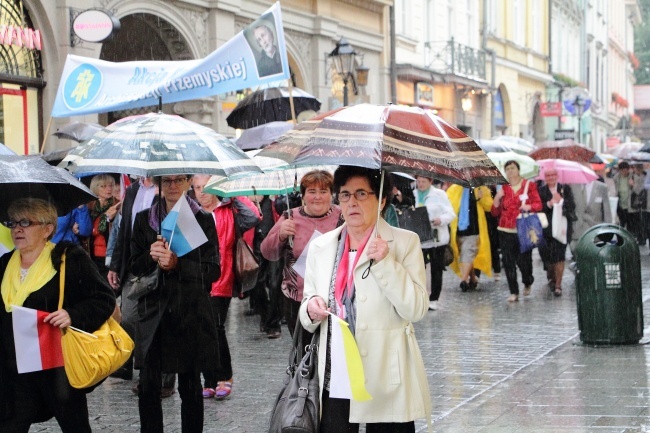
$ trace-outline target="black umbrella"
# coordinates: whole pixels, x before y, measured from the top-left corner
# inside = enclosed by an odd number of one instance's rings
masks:
[[[271,88],[261,89],[250,94],[240,102],[226,119],[229,126],[239,129],[247,129],[267,123],[275,121],[287,121],[292,119],[289,89],[286,87],[275,87]],[[295,116],[298,116],[301,112],[309,110],[318,111],[322,105],[315,97],[301,89],[296,88],[292,88],[291,93],[293,100]]]
[[[650,153],[650,142],[645,144],[644,145],[644,146],[640,148],[638,152],[641,152]]]
[[[78,206],[96,199],[95,195],[85,186],[66,171],[61,168],[51,166],[41,158],[36,156],[0,156],[0,217],[6,218],[6,209],[15,199],[32,197],[44,199],[56,205],[59,216],[66,214]]]
[[[92,137],[94,133],[104,128],[102,126],[95,123],[72,122],[60,128],[52,134],[59,138],[70,139],[79,142],[85,141]]]

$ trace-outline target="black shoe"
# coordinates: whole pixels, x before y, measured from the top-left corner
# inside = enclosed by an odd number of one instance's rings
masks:
[[[467,292],[469,289],[469,284],[467,282],[463,281],[460,284],[461,291],[463,292]]]
[[[161,390],[161,398],[166,398],[170,397],[174,394],[175,390],[174,387],[162,387]]]
[[[120,368],[110,375],[110,377],[115,378],[117,378],[125,380],[132,380],[133,378],[133,373],[132,369],[128,369]]]
[[[476,280],[470,280],[469,284],[469,288],[472,290],[476,290],[478,285],[478,281]]]
[[[267,338],[272,339],[276,339],[281,337],[281,331],[277,330],[271,330],[267,332]]]

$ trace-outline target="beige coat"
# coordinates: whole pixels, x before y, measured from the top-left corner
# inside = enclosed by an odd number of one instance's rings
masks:
[[[428,311],[428,298],[424,263],[419,240],[415,233],[389,226],[383,219],[377,224],[380,237],[389,243],[389,255],[371,267],[370,277],[362,280],[362,275],[370,262],[364,249],[354,270],[357,304],[356,339],[365,372],[366,388],[373,398],[365,402],[351,401],[350,423],[406,422],[421,418],[430,419],[431,403],[426,373],[412,323],[421,320]],[[316,238],[310,246],[307,261],[303,301],[300,311],[300,319],[306,330],[313,332],[319,328],[321,322],[312,322],[307,315],[307,300],[314,296],[320,296],[327,302],[341,227]],[[327,321],[320,329],[318,369],[322,396],[327,344]]]

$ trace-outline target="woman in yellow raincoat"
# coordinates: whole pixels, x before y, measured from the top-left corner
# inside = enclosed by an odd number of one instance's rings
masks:
[[[457,217],[450,224],[450,243],[453,253],[454,259],[450,267],[461,279],[460,287],[463,292],[477,287],[476,277],[473,271],[477,269],[491,276],[492,262],[488,229],[485,213],[490,211],[493,203],[493,199],[490,190],[485,185],[470,190],[459,185],[451,185],[446,192]]]

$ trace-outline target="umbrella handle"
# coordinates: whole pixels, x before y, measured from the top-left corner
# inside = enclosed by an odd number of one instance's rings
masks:
[[[378,213],[377,218],[377,222],[378,222],[381,215],[382,206],[381,205],[383,192],[384,182],[384,171],[380,169],[381,175],[379,195],[378,199],[379,199]],[[374,259],[371,259],[369,265],[364,271],[362,275],[362,279],[366,279],[369,275],[371,266],[374,264]],[[373,230],[374,232],[374,237],[377,238],[378,234],[377,223]]]

